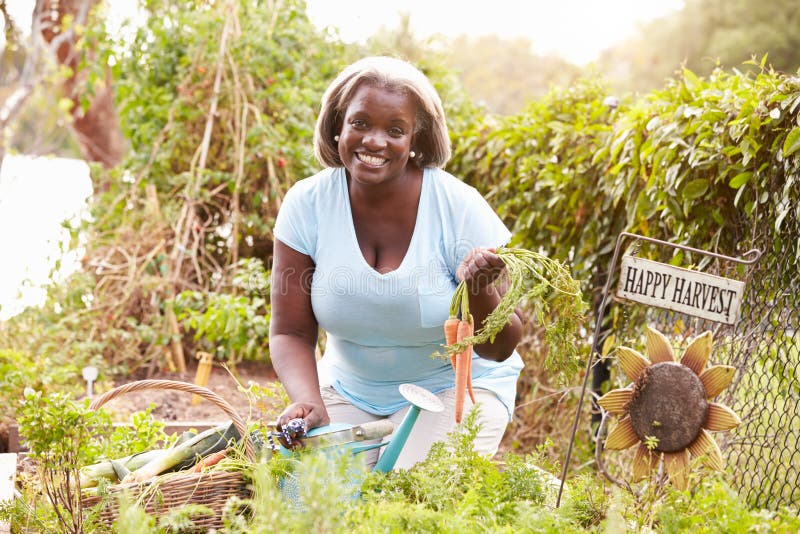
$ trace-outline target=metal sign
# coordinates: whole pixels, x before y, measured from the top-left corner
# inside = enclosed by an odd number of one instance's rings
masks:
[[[744,292],[744,282],[631,256],[623,256],[622,261],[617,296],[625,299],[698,317],[726,324],[736,324]]]
[[[744,282],[737,281],[693,271],[630,256],[623,257],[617,296],[622,298],[710,319],[728,324],[735,324],[743,297]],[[556,508],[560,505],[582,409],[589,377],[593,375],[592,370],[597,352],[606,306],[610,292],[613,276],[609,274],[606,279],[596,317],[592,342],[582,386],[562,469]],[[635,234],[624,232],[618,235],[608,273],[614,273],[621,255],[623,241],[627,239],[685,251],[741,265],[752,265],[760,259],[761,253],[758,249],[747,250],[741,258],[733,257]]]

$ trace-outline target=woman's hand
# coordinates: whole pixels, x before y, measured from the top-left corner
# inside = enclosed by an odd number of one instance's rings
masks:
[[[305,430],[307,431],[313,428],[329,424],[330,420],[324,405],[311,402],[297,402],[289,405],[281,414],[277,420],[276,429],[283,432],[290,420],[299,419],[305,420]],[[303,448],[303,443],[302,436],[297,436],[294,432],[290,432],[291,444],[282,439],[280,440],[283,446],[289,449],[298,448]]]
[[[495,248],[475,248],[470,251],[462,262],[457,268],[456,275],[459,280],[464,280],[471,293],[475,294],[479,292],[495,282],[502,274],[505,268],[505,264],[501,258],[495,254]]]
[[[470,251],[457,269],[456,274],[457,278],[466,282],[469,299],[469,311],[473,317],[476,331],[482,328],[487,316],[496,308],[507,290],[508,278],[502,276],[506,268],[502,259],[498,257],[493,248],[475,248]],[[493,342],[487,342],[474,347],[475,352],[485,359],[496,361],[504,361],[512,354],[522,335],[522,325],[519,313],[514,313],[511,317],[507,325],[498,333]]]

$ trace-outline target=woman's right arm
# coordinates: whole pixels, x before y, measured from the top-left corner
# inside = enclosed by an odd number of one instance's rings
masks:
[[[276,239],[274,244],[271,289],[271,312],[269,342],[270,355],[275,371],[287,392],[292,403],[283,412],[278,419],[278,429],[282,428],[291,419],[304,418],[308,429],[329,424],[329,418],[320,394],[315,354],[318,331],[318,325],[311,306],[311,281],[315,266],[310,257],[295,250]]]

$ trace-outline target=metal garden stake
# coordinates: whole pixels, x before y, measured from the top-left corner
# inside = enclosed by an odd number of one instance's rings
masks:
[[[98,375],[98,369],[93,366],[87,366],[82,369],[82,376],[86,383],[86,393],[88,398],[93,398],[93,382],[97,379]]]

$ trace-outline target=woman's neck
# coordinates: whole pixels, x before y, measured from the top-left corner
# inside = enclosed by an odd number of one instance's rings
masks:
[[[390,181],[377,184],[364,184],[351,179],[350,174],[346,171],[349,195],[352,203],[366,204],[374,208],[382,206],[396,206],[398,198],[418,197],[423,173],[421,169],[413,165],[408,165],[405,172],[400,176]]]

